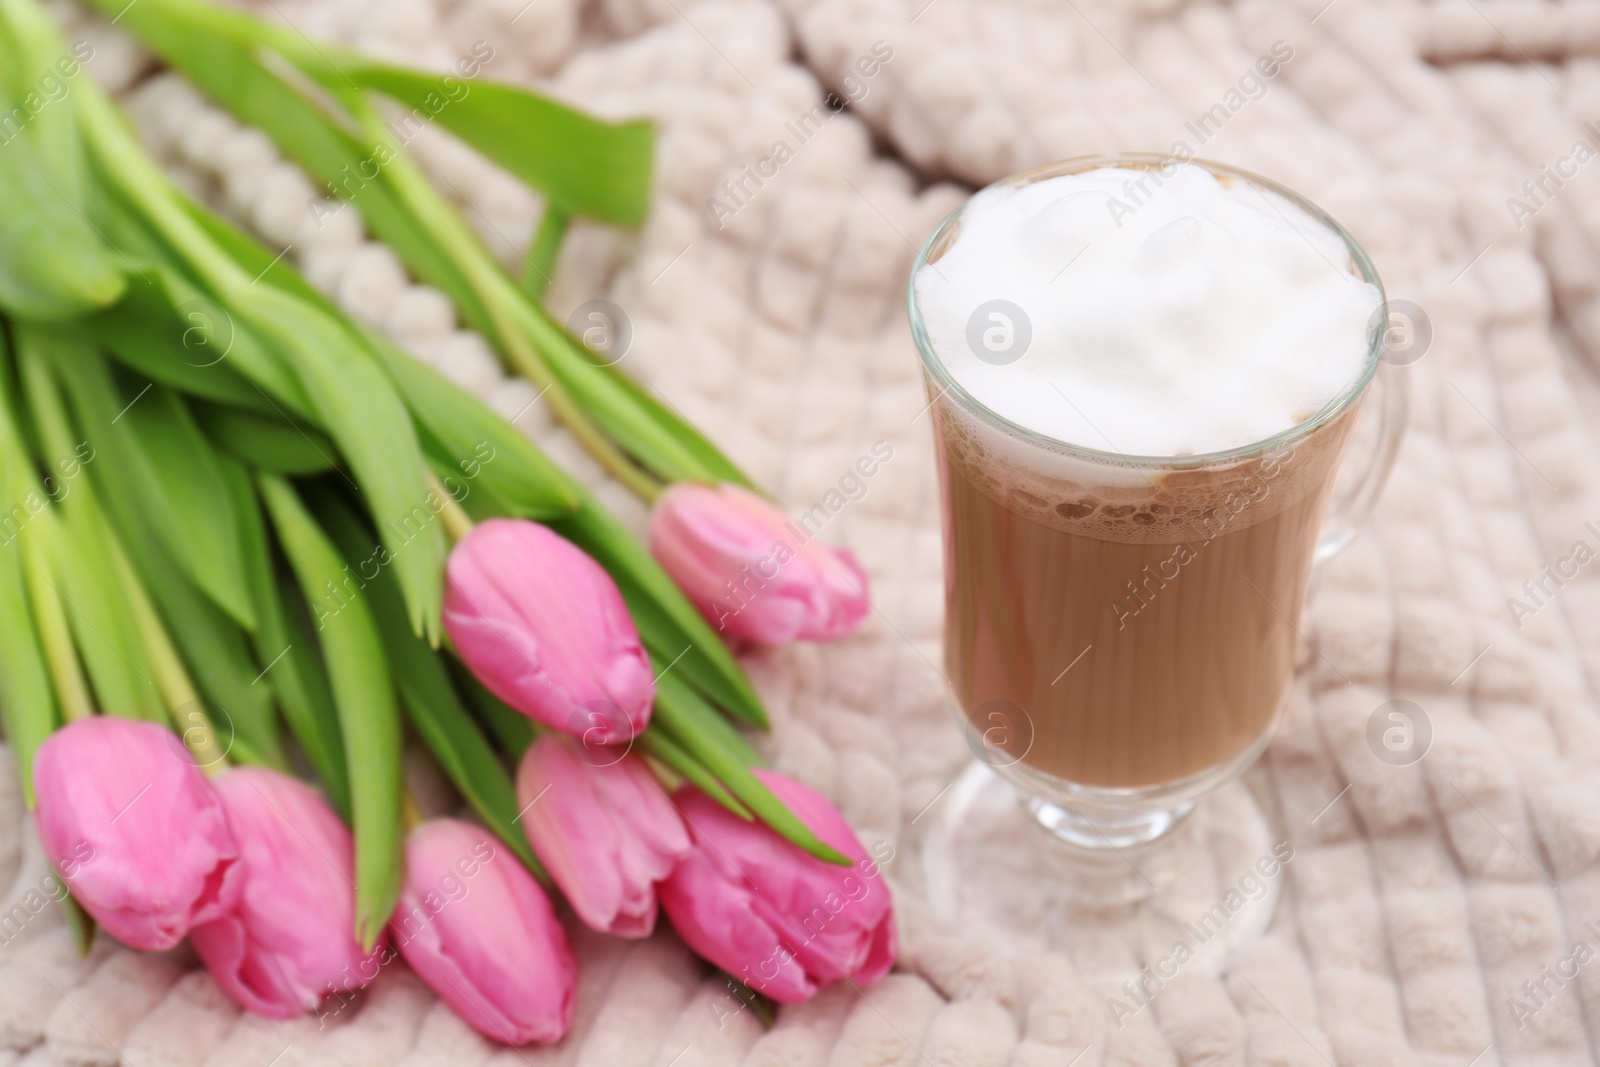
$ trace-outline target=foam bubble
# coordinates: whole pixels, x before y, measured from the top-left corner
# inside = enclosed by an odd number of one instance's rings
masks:
[[[1014,423],[1061,442],[1123,455],[1182,456],[1229,450],[1265,440],[1310,418],[1360,378],[1368,355],[1368,327],[1381,300],[1379,289],[1359,276],[1341,236],[1290,201],[1243,180],[1220,180],[1198,165],[1177,164],[1162,172],[1107,168],[981,191],[965,208],[955,240],[914,278],[917,300],[933,349],[954,380],[979,402]]]

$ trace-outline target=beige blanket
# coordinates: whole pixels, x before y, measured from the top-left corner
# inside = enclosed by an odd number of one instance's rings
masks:
[[[481,1041],[400,967],[337,1018],[281,1024],[239,1015],[189,957],[142,957],[105,943],[79,961],[51,908],[39,909],[0,949],[0,1063],[225,1065],[778,1065],[1423,1064],[1439,1067],[1592,1063],[1599,1006],[1600,898],[1600,561],[1600,450],[1589,427],[1600,408],[1600,162],[1600,13],[1585,0],[1280,0],[1217,4],[1138,0],[264,0],[261,10],[316,34],[442,69],[481,39],[494,47],[490,76],[539,84],[610,115],[650,114],[662,127],[655,208],[636,235],[584,228],[570,240],[551,301],[562,311],[603,295],[626,309],[634,333],[626,363],[797,511],[826,507],[826,537],[854,547],[872,574],[876,610],[858,637],[831,647],[793,647],[748,661],[778,724],[768,747],[776,763],[831,795],[868,843],[891,846],[904,950],[896,973],[866,991],[836,987],[764,1030],[668,932],[636,945],[574,932],[583,975],[578,1023],[560,1048],[505,1050]],[[1107,1007],[1114,990],[1074,947],[1006,956],[975,931],[948,926],[923,904],[918,845],[967,754],[940,704],[940,553],[929,429],[901,294],[913,248],[968,187],[1051,158],[1115,149],[1169,150],[1176,144],[1273,175],[1330,208],[1370,250],[1393,296],[1416,303],[1432,322],[1432,348],[1407,370],[1415,392],[1410,434],[1373,524],[1318,576],[1307,617],[1305,665],[1282,731],[1248,784],[1295,852],[1275,921],[1219,978],[1185,972],[1119,1029]],[[151,147],[188,186],[243,220],[346,306],[480,393],[593,483],[597,472],[436,294],[411,284],[389,251],[364,239],[355,210],[319,230],[306,224],[315,190],[261,138],[201,103],[113,32],[63,7],[72,34],[95,42],[91,73],[123,93]],[[489,243],[514,267],[539,212],[535,197],[431,131],[415,147]],[[1416,702],[1433,730],[1428,755],[1407,767],[1378,760],[1366,740],[1372,712],[1395,697]],[[0,793],[0,886],[23,908],[45,872],[12,787]],[[837,493],[850,464],[880,440],[894,455],[860,492]],[[1279,41],[1293,52],[1272,79],[1248,76]],[[641,510],[612,485],[604,497],[637,522]],[[827,91],[852,101],[846,113],[817,107]]]

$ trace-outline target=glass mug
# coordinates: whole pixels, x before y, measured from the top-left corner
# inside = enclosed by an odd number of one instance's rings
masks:
[[[948,249],[962,226],[964,203],[929,238],[914,263],[908,313],[925,372],[941,483],[946,594],[945,665],[955,715],[982,767],[1010,780],[1036,824],[1083,854],[1143,846],[1172,833],[1201,797],[1241,774],[1264,750],[1293,680],[1299,617],[1313,565],[1348,544],[1382,489],[1398,448],[1408,409],[1405,377],[1384,363],[1387,303],[1372,318],[1367,357],[1359,377],[1314,416],[1271,438],[1222,452],[1187,456],[1129,456],[1061,442],[1019,426],[975,400],[950,375],[924,328],[914,278]],[[1317,206],[1276,183],[1232,167],[1195,160],[1224,183],[1245,182],[1284,197],[1343,239],[1351,275],[1383,289],[1370,260],[1354,239]],[[1018,186],[1102,166],[1162,170],[1170,157],[1123,155],[1070,159],[997,182]],[[1340,464],[1360,422],[1367,453],[1362,469]],[[992,340],[1003,345],[1017,328],[1002,309]]]

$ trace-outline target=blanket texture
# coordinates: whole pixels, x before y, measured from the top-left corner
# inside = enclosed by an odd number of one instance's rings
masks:
[[[539,86],[609,116],[650,115],[661,127],[653,210],[637,233],[580,225],[569,238],[549,302],[563,315],[596,297],[624,308],[633,333],[624,365],[712,436],[793,511],[825,509],[825,538],[853,547],[871,573],[875,612],[852,640],[752,655],[747,661],[776,722],[764,744],[775,765],[830,795],[869,845],[887,848],[904,944],[897,972],[868,990],[837,986],[764,1029],[668,931],[634,944],[572,930],[582,974],[575,1031],[557,1048],[502,1049],[479,1038],[399,964],[339,1016],[282,1023],[241,1015],[186,953],[148,957],[101,940],[80,960],[52,908],[37,910],[0,945],[0,1063],[248,1067],[528,1064],[791,1067],[1233,1064],[1477,1067],[1592,1063],[1599,1009],[1600,849],[1600,493],[1600,249],[1600,11],[1586,0],[1234,0],[262,0],[260,14],[357,48],[443,70],[482,40],[494,49],[487,76]],[[1275,921],[1218,976],[1184,972],[1120,1027],[1108,1008],[1107,953],[1138,967],[1142,946],[1045,946],[1012,954],[931,912],[919,877],[919,842],[968,754],[943,709],[940,672],[941,560],[930,430],[902,295],[913,248],[971,187],[1054,158],[1115,149],[1169,151],[1178,145],[1274,176],[1329,208],[1369,249],[1394,297],[1422,309],[1432,340],[1406,372],[1414,391],[1410,431],[1388,489],[1361,538],[1319,572],[1304,622],[1304,665],[1276,741],[1246,782],[1293,854]],[[643,510],[598,470],[436,293],[411,281],[391,251],[365,236],[358,210],[309,210],[320,192],[258,132],[240,128],[108,26],[62,4],[68,35],[93,42],[92,75],[122,95],[147,143],[180,182],[281,249],[341,305],[486,398],[639,525]],[[517,269],[541,208],[529,191],[430,128],[413,142],[419,157],[507,266]],[[0,796],[0,911],[26,905],[47,871],[9,775]],[[1394,698],[1414,702],[1432,733],[1425,757],[1403,765],[1378,758],[1368,736],[1375,712]],[[880,440],[893,452],[862,491],[840,480]],[[1276,48],[1292,53],[1268,78],[1256,64]]]

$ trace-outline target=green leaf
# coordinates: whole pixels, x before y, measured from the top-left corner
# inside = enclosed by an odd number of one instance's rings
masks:
[[[0,240],[0,303],[34,319],[61,319],[113,302],[122,288],[124,263],[85,216],[88,181],[74,107],[48,89],[71,91],[73,80],[85,77],[77,48],[69,52],[46,13],[31,0],[0,0],[0,133]]]
[[[742,757],[726,748],[714,737],[705,732],[691,708],[695,695],[688,687],[673,679],[670,674],[659,680],[652,722],[661,724],[683,748],[759,819],[784,838],[812,855],[831,863],[847,866],[850,861],[820,839],[752,773]]]
[[[765,711],[742,673],[730,675],[724,665],[718,662],[726,648],[719,638],[712,638],[716,644],[690,641],[691,636],[649,591],[636,586],[634,575],[613,572],[647,649],[665,664],[675,662],[672,670],[691,684],[696,690],[743,722],[761,729],[769,728]]]
[[[5,500],[12,502],[0,520],[5,539],[0,551],[16,556],[21,597],[31,612],[0,613],[0,618],[29,619],[33,628],[7,628],[11,651],[0,668],[7,676],[1,683],[15,688],[0,691],[0,698],[13,701],[7,715],[18,714],[31,721],[6,726],[18,759],[23,762],[21,779],[27,794],[31,778],[33,753],[24,751],[43,724],[39,717],[82,718],[94,711],[61,597],[53,583],[53,548],[62,540],[57,516],[49,504],[55,498],[41,491],[27,441],[17,422],[12,398],[11,361],[0,333],[0,485]],[[41,663],[47,674],[45,699],[28,703],[27,692],[33,688],[24,636],[36,636]],[[75,478],[83,472],[79,458],[92,459],[92,450],[85,458],[75,454],[64,464],[51,468],[63,478]]]
[[[270,619],[254,634],[259,659],[273,666],[266,668],[286,722],[310,761],[333,807],[348,824],[353,817],[349,765],[333,691],[309,610],[291,572],[280,570],[275,576],[273,596],[278,605]],[[276,645],[269,644],[272,635],[281,635],[282,641]]]
[[[129,399],[105,438],[126,457],[126,469],[139,471],[136,482],[141,514],[166,548],[171,560],[218,606],[247,630],[255,628],[255,616],[245,584],[238,529],[214,451],[178,395],[147,383],[148,389]],[[75,376],[90,374],[87,359],[65,372]]]
[[[117,523],[109,520],[91,486],[79,482],[66,509],[69,523],[75,523],[79,561],[91,549],[103,557],[98,569],[108,569],[114,586],[95,590],[125,616],[125,643],[110,642],[131,668],[158,693],[162,721],[177,720],[186,743],[197,756],[203,751],[192,738],[197,725],[206,748],[220,760],[224,754],[209,714],[142,580],[131,564],[122,539],[133,536],[154,552],[154,538],[146,545],[135,507],[119,510],[111,501]],[[49,349],[54,364],[45,368],[36,353],[24,358],[24,381],[29,381],[30,365],[38,379],[50,379],[51,370],[76,382],[85,368],[104,371],[76,342],[40,333],[44,342],[39,350]],[[35,412],[43,436],[57,452],[70,440],[65,411],[54,392],[35,387]],[[107,634],[91,616],[88,621],[102,638]],[[126,486],[117,481],[111,490],[122,494]],[[79,574],[68,574],[67,581],[76,582]],[[92,480],[101,480],[102,466]],[[100,701],[108,701],[103,690]]]
[[[333,807],[348,823],[351,812],[349,770],[337,712],[317,641],[306,623],[308,614],[290,575],[280,575],[275,567],[260,506],[248,473],[237,463],[223,463],[223,472],[239,523],[247,579],[259,623],[252,637],[258,661],[262,664],[261,685],[269,686],[288,726],[305,753]]]
[[[504,506],[497,514],[538,520],[571,511],[577,505],[570,479],[523,435],[474,396],[371,329],[350,324],[354,335],[380,363],[414,417],[425,452],[433,460],[436,473],[476,483]],[[196,205],[190,212],[245,272],[323,309],[331,315],[340,315],[334,304],[307,284],[297,272],[250,237]]]
[[[549,526],[599,560],[616,581],[649,651],[669,662],[683,653],[672,668],[713,700],[747,722],[765,729],[768,724],[762,704],[727,646],[633,535],[586,491],[579,486],[580,508],[568,517],[550,521]]]
[[[377,624],[363,591],[347,572],[341,556],[286,482],[269,475],[259,478],[260,493],[304,594],[313,607],[348,760],[356,868],[356,938],[369,951],[382,933],[396,903],[403,877],[401,807],[402,785],[399,711]]]
[[[386,378],[340,323],[320,307],[273,286],[258,286],[195,220],[170,182],[148,158],[110,103],[93,85],[85,82],[76,98],[99,174],[148,228],[179,255],[192,273],[203,278],[215,299],[228,308],[236,329],[250,331],[294,375],[307,397],[315,421],[335,440],[359,483],[392,551],[414,631],[437,640],[444,539],[437,527],[413,531],[407,527],[426,503],[425,467],[410,419]]]
[[[382,366],[414,417],[424,449],[438,474],[474,482],[504,506],[495,514],[541,520],[573,510],[577,501],[569,478],[524,436],[475,397],[371,329],[353,325],[352,331]],[[286,264],[248,236],[196,206],[192,213],[245,271],[336,316],[337,308]]]
[[[287,770],[288,763],[283,750],[270,687],[259,681],[261,673],[246,633],[186,580],[152,537],[126,537],[132,526],[122,527],[133,560],[205,702],[202,712],[220,736],[225,751],[239,762]],[[190,713],[175,709],[180,728],[198,723]]]
[[[358,189],[365,220],[423,277],[451,293],[466,316],[505,347],[508,331],[525,331],[550,359],[564,363],[555,374],[571,386],[581,405],[591,408],[640,460],[675,477],[736,477],[738,471],[725,461],[716,469],[696,455],[717,453],[691,429],[664,417],[661,409],[616,373],[574,354],[573,342],[515,287],[432,189],[419,179],[396,186],[397,173],[415,177],[399,157]],[[286,150],[324,180],[335,181],[345,168],[362,164],[368,146],[347,134],[302,94],[256,63],[250,54],[183,20],[202,7],[151,0],[129,11],[129,22],[149,43],[247,121],[264,126]],[[708,669],[691,664],[689,674],[721,701],[754,721],[761,721],[759,705],[726,651],[708,647],[691,651],[690,658],[708,660]],[[688,604],[670,602],[675,592],[650,591],[680,628],[696,628],[703,638],[711,633],[703,622],[682,613]]]
[[[324,494],[315,503],[317,517],[364,580],[363,593],[372,606],[401,697],[409,718],[454,785],[484,821],[541,881],[550,882],[517,824],[519,812],[513,781],[457,696],[439,654],[411,634],[403,624],[403,603],[390,575],[378,567],[369,580],[364,562],[372,559],[377,544],[374,536],[344,503]]]
[[[319,472],[336,464],[337,446],[307,419],[311,403],[298,382],[249,330],[241,329],[225,309],[186,277],[175,254],[146,230],[124,203],[115,215],[118,232],[126,231],[148,259],[144,268],[148,279],[135,279],[121,303],[86,322],[98,340],[143,376],[217,404],[195,407],[204,428],[237,455],[273,473],[298,474]],[[278,258],[199,205],[184,201],[188,216],[244,270],[336,314],[336,309]]]
[[[254,620],[232,498],[222,477],[221,460],[202,439],[184,442],[190,461],[171,456],[192,472],[203,459],[205,489],[180,506],[162,505],[162,476],[150,461],[153,456],[131,415],[144,404],[161,405],[177,398],[154,386],[133,406],[125,406],[106,364],[97,354],[80,350],[63,353],[58,370],[72,396],[78,427],[102,427],[101,432],[84,435],[101,460],[90,467],[93,484],[112,515],[122,543],[185,666],[205,700],[202,708],[171,708],[181,731],[190,719],[216,728],[222,752],[231,752],[240,762],[287,768],[268,688],[252,684],[259,672],[243,630],[191,581],[198,567],[196,552],[215,551],[231,557],[240,605]],[[158,537],[155,530],[181,521],[206,531],[211,545],[177,539],[180,554],[190,565],[181,567],[170,552],[175,539]],[[157,635],[145,632],[146,642]]]
[[[225,738],[216,729],[212,714],[195,685],[175,643],[133,564],[118,532],[108,525],[101,531],[107,550],[143,641],[157,687],[172,723],[200,767],[218,766],[226,757],[229,744],[241,752],[241,758],[249,762],[258,762],[257,755],[239,742],[236,731]]]
[[[93,54],[84,52],[85,42],[75,43],[69,51],[52,21],[34,0],[0,0],[0,45],[7,54],[0,58],[0,75],[4,75],[0,98],[0,112],[8,120],[0,136],[18,134],[31,139],[49,172],[52,183],[76,209],[84,209],[88,184],[87,173],[75,113],[70,106],[60,107],[51,90],[71,92],[71,81],[84,73],[80,60]]]
[[[394,559],[395,570],[406,600],[414,633],[437,640],[444,554],[444,537],[429,511],[423,459],[410,417],[384,375],[333,318],[277,289],[264,286],[232,294],[236,310],[277,353],[289,356],[319,418],[350,465]]]
[[[105,98],[93,93],[84,93],[85,112],[95,120],[86,125],[104,192],[98,213],[112,241],[138,259],[141,282],[149,282],[136,294],[142,301],[129,313],[150,318],[130,325],[147,341],[127,358],[143,357],[140,369],[159,381],[178,374],[177,388],[253,410],[317,420],[314,403],[296,373],[294,355],[277,352],[250,325],[224,290],[253,291],[255,275],[242,269],[197,220],[188,200],[149,158]],[[118,344],[113,328],[99,330],[109,347]],[[242,377],[243,383],[211,380]]]
[[[236,525],[214,451],[177,395],[152,383],[134,383],[127,393],[120,392],[105,359],[82,344],[66,343],[56,346],[56,372],[73,399],[80,434],[103,460],[97,471],[102,492],[123,502],[121,522],[141,522],[137,532],[153,532],[166,551],[166,559],[242,626],[253,629],[254,615],[245,586]]]
[[[290,409],[303,414],[307,401],[293,397],[299,385],[278,371],[254,338],[236,331],[223,309],[170,266],[147,260],[141,268],[143,275],[133,277],[124,296],[115,306],[84,319],[83,327],[116,358],[145,377],[194,396],[263,413],[276,414],[279,410],[269,396],[236,368],[244,365],[274,379],[273,394],[291,393]]]
[[[656,472],[668,480],[743,480],[743,475],[690,426],[678,419],[661,417],[662,408],[639,402],[643,392],[576,342],[519,288],[408,156],[380,141],[380,149],[393,155],[378,176],[408,213],[393,237],[377,219],[373,227],[405,257],[420,228],[434,246],[426,259],[410,263],[418,273],[430,269],[439,256],[451,263],[469,291],[455,296],[465,318],[499,347],[509,365],[551,393],[549,404],[606,467],[638,491],[648,495],[652,482],[635,465]],[[370,108],[357,108],[368,137],[381,138],[377,114]],[[707,466],[695,457],[704,451],[719,457],[719,465]],[[619,444],[629,455],[615,452]]]
[[[102,712],[165,724],[167,716],[141,634],[108,549],[110,531],[89,487],[80,483],[60,498],[57,530],[44,547],[49,572],[39,576],[60,598]],[[17,360],[25,397],[44,455],[62,457],[81,454],[51,367],[58,364],[62,339],[18,323],[16,334]],[[83,462],[92,463],[98,454],[90,450]]]
[[[27,532],[26,498],[37,490],[14,418],[8,393],[9,361],[0,335],[0,494],[7,510],[0,514],[0,620],[7,620],[0,628],[0,720],[17,766],[19,784],[27,807],[33,809],[32,765],[35,752],[58,724],[58,711],[26,587],[19,538]]]
[[[657,678],[657,693],[665,695],[678,711],[678,721],[687,722],[697,731],[737,758],[745,765],[763,765],[765,761],[739,729],[718,713],[714,707],[677,672],[677,668],[668,666],[668,660],[653,652],[650,659]]]
[[[649,122],[606,123],[552,100],[507,84],[432,75],[356,56],[339,64],[341,71],[324,77],[347,76],[359,86],[378,90],[413,109],[389,124],[403,146],[431,117],[494,162],[535,188],[570,215],[582,215],[629,227],[641,223],[648,211],[654,132]]]
[[[71,318],[115,303],[125,287],[120,262],[59,185],[53,182],[48,166],[29,136],[14,136],[0,147],[0,262],[0,307],[22,318],[47,321]]]
[[[428,366],[379,337],[368,334],[369,343],[428,438],[436,444],[436,453],[455,465],[454,477],[476,482],[508,505],[510,517],[544,520],[575,511],[578,505],[575,484],[518,430],[469,393]]]
[[[193,407],[196,419],[208,438],[235,458],[268,473],[289,476],[302,476],[333,470],[336,464],[337,449],[333,442],[319,431],[275,415],[265,415],[215,404],[195,403]]]
[[[97,487],[115,518],[121,542],[186,669],[203,699],[200,707],[174,706],[170,711],[180,733],[193,728],[214,730],[217,756],[229,756],[243,763],[288,770],[269,687],[255,683],[260,673],[245,632],[187,579],[158,543],[139,514],[134,492],[103,468],[95,471]],[[147,631],[146,640],[159,636]]]
[[[168,0],[145,0],[125,8],[115,0],[92,0],[106,14],[116,16],[123,9],[119,25],[132,32],[165,61],[246,124],[263,129],[289,157],[323,185],[342,189],[342,196],[359,196],[362,219],[391,246],[420,278],[446,291],[474,322],[485,316],[461,270],[449,259],[381,177],[350,188],[337,185],[349,175],[372,169],[372,149],[330,120],[324,111],[296,88],[262,65],[250,49],[241,47],[205,25],[207,18],[227,11],[214,5],[176,4]],[[230,243],[216,236],[216,220],[201,224],[226,248]]]
[[[258,63],[250,51],[233,42],[238,39],[260,40],[270,30],[237,26],[238,17],[214,7],[181,0],[144,0],[128,10],[121,23],[245,122],[264,129],[290,157],[345,198],[359,200],[364,222],[395,250],[417,276],[449,293],[467,321],[499,347],[516,369],[542,384],[553,378],[570,397],[551,396],[550,403],[567,418],[588,418],[616,439],[638,463],[668,480],[734,481],[746,485],[749,480],[704,437],[614,368],[601,366],[512,281],[452,209],[394,146],[356,138],[304,94]],[[281,32],[272,37],[273,46],[311,67],[318,61]],[[323,82],[350,105],[349,89]],[[111,14],[115,0],[94,0]],[[377,170],[375,178],[352,177]]]
[[[107,551],[108,530],[98,509],[80,491],[81,505],[63,509],[62,536],[52,551],[50,583],[67,607],[66,615],[93,686],[97,705],[103,713],[166,724],[168,717],[137,622]]]
[[[681,775],[734,814],[750,822],[754,817],[744,805],[725,789],[715,776],[684,749],[663,726],[653,723],[637,739],[638,746],[645,753],[655,758]]]
[[[698,466],[698,473],[691,476],[686,468],[670,481],[694,480],[712,483],[729,482],[758,491],[759,487],[695,427],[669,406],[657,399],[616,364],[606,364],[601,369],[609,375],[638,411],[638,416],[656,424],[690,455]],[[576,339],[571,339],[570,345],[581,353],[585,349]],[[585,361],[589,358],[580,354],[578,358]]]
[[[696,429],[658,402],[614,364],[608,363],[576,340],[543,309],[508,281],[497,289],[510,309],[513,320],[542,355],[550,371],[579,406],[638,463],[667,481],[729,481],[748,486],[751,480]]]
[[[513,765],[517,765],[537,736],[536,728],[531,720],[497,698],[452,654],[447,660],[447,668],[458,692],[462,693],[478,720],[494,737],[501,750],[508,756]]]
[[[225,8],[182,0],[148,0],[168,24],[179,23],[187,33],[226,39],[232,46],[246,50],[273,49],[341,99],[357,89],[377,90],[411,109],[391,123],[391,131],[403,145],[422,127],[435,122],[563,207],[566,211],[624,225],[641,222],[648,208],[654,131],[647,121],[613,123],[597,119],[555,100],[509,84],[478,79],[495,57],[494,48],[486,42],[476,43],[449,74],[440,75],[394,65],[326,43],[314,44],[297,32]],[[142,36],[157,16],[128,20]],[[109,14],[118,14],[111,0],[100,3]],[[176,36],[169,25],[167,40]]]
[[[313,287],[293,268],[284,255],[271,252],[251,235],[197,201],[185,200],[184,208],[193,222],[198,226],[242,268],[259,282],[265,282],[316,305],[333,314],[338,314],[337,306],[321,292]]]

